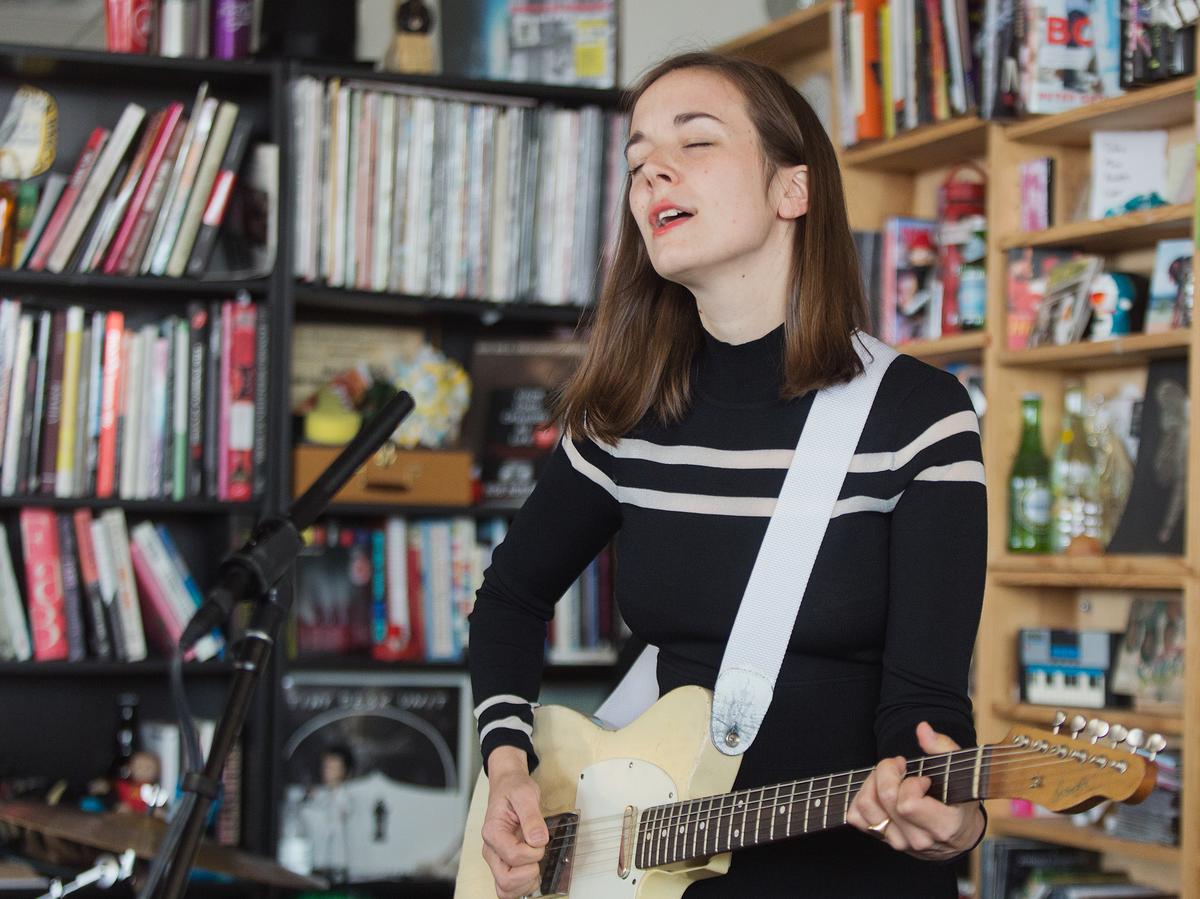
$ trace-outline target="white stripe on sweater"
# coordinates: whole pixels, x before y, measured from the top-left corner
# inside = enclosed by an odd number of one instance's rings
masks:
[[[528,706],[532,708],[535,704],[519,696],[511,694],[499,694],[483,701],[474,708],[473,715],[477,721],[485,711],[496,705],[502,704],[521,705]]]
[[[563,436],[562,444],[572,465],[578,472],[594,482],[616,499],[617,495],[617,488],[611,479],[602,471],[584,458],[569,437]]]
[[[497,729],[509,729],[519,731],[527,735],[532,736],[532,726],[515,716],[510,716],[490,723],[482,728],[479,733],[479,739],[481,743],[490,732]]]
[[[603,444],[599,446],[615,457],[666,464],[686,465],[730,469],[788,469],[794,454],[794,449],[725,450],[693,445],[662,445],[639,439],[623,439],[614,445]]]
[[[896,470],[907,464],[921,451],[943,440],[960,433],[979,433],[977,415],[972,411],[966,410],[948,416],[933,424],[905,447],[895,452],[886,452],[855,455],[848,470],[852,473],[870,473]]]

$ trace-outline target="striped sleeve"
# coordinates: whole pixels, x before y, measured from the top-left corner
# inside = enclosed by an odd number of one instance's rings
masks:
[[[888,610],[883,657],[883,675],[875,728],[879,757],[921,755],[915,734],[916,725],[923,719],[964,746],[976,745],[967,678],[981,611],[986,561],[986,491],[978,422],[965,389],[952,375],[932,368],[928,376],[912,388],[896,410],[895,449],[887,463],[903,476],[890,523]]]
[[[539,476],[538,485],[515,518],[503,542],[495,549],[470,617],[469,664],[482,757],[486,768],[489,753],[501,745],[515,746],[526,751],[531,771],[538,764],[532,741],[533,715],[541,683],[547,628],[557,602],[619,528],[621,518],[614,473],[614,460],[610,452],[590,440],[562,441]]]

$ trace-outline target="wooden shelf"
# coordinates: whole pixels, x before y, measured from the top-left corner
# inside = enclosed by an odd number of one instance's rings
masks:
[[[980,331],[959,334],[934,340],[908,342],[895,346],[896,351],[936,364],[944,364],[952,362],[979,362],[983,349],[988,345],[989,339],[986,333]]]
[[[383,661],[364,656],[319,656],[315,657],[288,659],[286,664],[289,671],[340,671],[363,672],[385,671],[392,672],[397,670],[412,671],[465,672],[469,669],[465,661],[438,662],[430,661]],[[615,678],[616,670],[614,664],[557,664],[545,663],[544,676],[548,679],[560,681],[605,681]]]
[[[1005,127],[1006,137],[1011,140],[1035,143],[1090,147],[1092,131],[1099,130],[1161,129],[1192,122],[1196,78],[1184,77],[1159,85],[1132,90],[1121,96],[1106,99],[1081,108],[1054,115],[1033,118]]]
[[[265,296],[269,281],[264,277],[241,280],[140,276],[136,277],[73,273],[61,274],[24,270],[19,271],[0,269],[0,288],[41,293],[79,293],[115,295],[123,304],[133,298],[165,294],[176,296],[184,294],[200,297],[231,297],[239,291],[245,291],[255,297]]]
[[[1150,359],[1186,355],[1191,341],[1190,329],[1179,329],[1155,334],[1139,334],[1107,340],[1020,350],[1005,350],[1000,352],[999,361],[1002,366],[1067,370],[1087,370],[1135,365]]]
[[[424,297],[336,288],[319,285],[298,284],[294,289],[297,309],[318,310],[385,315],[440,316],[449,315],[476,318],[489,324],[504,320],[520,322],[541,322],[575,324],[590,314],[591,307],[519,302],[500,302],[463,298]]]
[[[1020,232],[1003,237],[1000,242],[1003,250],[1024,247],[1069,247],[1092,252],[1109,252],[1151,245],[1162,239],[1188,237],[1191,233],[1194,212],[1192,204],[1172,204],[1102,219],[1068,223],[1037,232]]]
[[[480,519],[497,518],[512,518],[519,509],[515,507],[447,506],[407,506],[395,504],[346,503],[332,502],[321,517],[381,517],[400,516],[405,518],[466,516]]]
[[[827,0],[821,0],[812,6],[787,14],[755,30],[714,48],[714,52],[724,55],[738,56],[769,64],[793,61],[797,57],[817,52],[829,48],[831,24],[829,16],[833,4]]]
[[[1075,712],[1104,720],[1112,724],[1119,723],[1129,728],[1140,728],[1149,733],[1159,733],[1165,735],[1181,735],[1184,730],[1184,720],[1182,714],[1163,714],[1140,712],[1133,709],[1112,708],[1100,709],[1077,709],[1064,706],[1063,710],[1071,714]],[[1046,729],[1051,727],[1053,715],[1057,707],[1024,703],[1013,703],[995,702],[992,707],[994,714],[1001,718]]]
[[[987,147],[987,123],[974,115],[925,126],[902,133],[891,139],[853,146],[842,150],[840,156],[843,166],[889,172],[912,173],[928,170],[985,155]]]
[[[1178,866],[1181,860],[1180,848],[1153,843],[1142,843],[1110,836],[1095,826],[1080,827],[1060,818],[1019,818],[994,816],[989,819],[988,833],[1022,837],[1103,852],[1109,852],[1169,865]]]
[[[996,584],[1004,586],[1133,589],[1182,589],[1191,572],[1185,559],[1173,556],[1140,556],[1122,555],[1087,557],[1072,557],[1057,555],[1037,555],[1021,556],[1010,554],[989,564],[989,575]]]
[[[116,507],[124,509],[127,513],[139,515],[208,515],[257,514],[262,506],[259,501],[233,502],[211,500],[187,500],[177,501],[165,499],[133,500],[88,497],[78,498],[65,498],[35,495],[0,496],[0,509],[18,509],[26,507],[43,507],[63,510],[85,507],[97,510]]]
[[[278,64],[273,61],[248,59],[238,60],[172,58],[151,54],[132,54],[80,49],[58,46],[40,46],[0,44],[1,70],[16,74],[23,78],[68,76],[77,80],[152,79],[156,81],[207,78],[223,85],[238,79],[259,86],[276,71]]]

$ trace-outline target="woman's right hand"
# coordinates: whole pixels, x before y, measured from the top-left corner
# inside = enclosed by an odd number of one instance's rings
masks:
[[[539,864],[548,842],[548,831],[540,809],[540,790],[529,773],[525,751],[515,747],[501,746],[492,751],[488,760],[489,798],[482,829],[483,855],[494,877],[498,899],[518,899],[537,890],[540,880]]]

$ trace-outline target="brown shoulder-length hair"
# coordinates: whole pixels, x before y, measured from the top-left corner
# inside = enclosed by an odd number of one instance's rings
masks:
[[[811,105],[775,71],[756,63],[705,52],[690,52],[665,59],[645,74],[625,97],[624,107],[629,113],[647,88],[669,72],[699,67],[719,73],[741,91],[763,153],[766,189],[779,167],[808,165],[808,212],[795,221],[791,300],[785,318],[785,370],[780,397],[790,399],[831,384],[848,381],[862,371],[862,363],[852,344],[853,331],[866,328],[867,313],[835,150]],[[663,424],[678,422],[690,406],[693,357],[704,341],[694,297],[687,289],[660,276],[653,267],[628,203],[629,181],[627,177],[614,256],[598,297],[588,349],[582,362],[557,397],[555,412],[568,433],[612,443],[628,432],[652,409]]]

